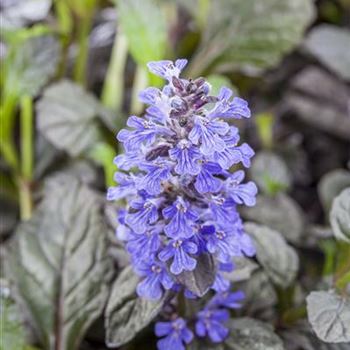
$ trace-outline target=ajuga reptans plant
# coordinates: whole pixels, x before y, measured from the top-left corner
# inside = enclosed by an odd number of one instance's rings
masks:
[[[229,333],[224,323],[229,317],[228,308],[238,308],[243,297],[242,291],[230,292],[230,283],[225,278],[225,272],[234,270],[232,258],[245,255],[254,256],[255,250],[251,239],[244,231],[242,221],[237,210],[238,205],[254,206],[257,189],[253,182],[244,183],[244,170],[229,171],[234,166],[249,167],[254,152],[247,143],[239,144],[239,129],[227,122],[232,119],[250,118],[250,112],[246,101],[238,97],[232,98],[232,90],[222,87],[217,97],[210,95],[211,86],[202,78],[194,80],[180,78],[180,74],[187,62],[184,58],[174,62],[169,61],[149,62],[148,67],[151,72],[165,79],[167,83],[161,90],[151,86],[140,93],[140,100],[149,106],[143,117],[131,116],[126,123],[130,129],[122,129],[116,138],[124,144],[125,153],[116,157],[115,162],[119,170],[114,176],[118,185],[108,189],[108,200],[126,199],[126,208],[119,211],[117,237],[125,242],[134,270],[141,278],[136,290],[140,298],[160,299],[165,292],[190,300],[203,296],[208,289],[213,295],[196,314],[187,319],[176,308],[176,301],[172,300],[164,312],[164,321],[156,323],[155,332],[160,339],[157,346],[161,350],[182,350],[194,337],[194,333],[199,337],[207,337],[213,342],[222,342]],[[195,271],[204,255],[212,261],[213,283],[198,295],[192,290],[188,289],[181,276]]]

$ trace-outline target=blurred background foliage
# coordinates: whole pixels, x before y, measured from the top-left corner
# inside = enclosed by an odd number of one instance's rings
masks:
[[[127,265],[127,257],[113,235],[115,207],[104,203],[104,191],[113,181],[113,158],[118,152],[115,137],[129,114],[141,114],[144,107],[138,100],[138,92],[147,86],[161,86],[162,81],[146,72],[147,61],[185,57],[190,61],[184,75],[190,77],[205,76],[212,85],[214,93],[224,84],[249,101],[254,117],[242,126],[244,136],[257,152],[249,176],[259,185],[260,193],[256,207],[241,212],[245,219],[251,221],[247,229],[262,247],[270,245],[270,251],[262,251],[255,261],[236,262],[238,273],[232,277],[248,295],[245,308],[236,315],[258,319],[240,324],[256,330],[251,344],[242,338],[239,321],[233,329],[233,342],[226,348],[247,350],[266,338],[273,344],[269,349],[345,349],[344,341],[338,345],[322,343],[314,336],[306,321],[305,297],[312,290],[326,290],[335,288],[340,295],[346,295],[350,272],[349,192],[341,191],[350,186],[349,160],[350,142],[350,0],[114,0],[0,0],[1,118],[0,202],[1,206],[1,349],[6,350],[38,349],[106,349],[104,333],[123,344],[130,340],[118,332],[118,321],[128,323],[138,336],[122,349],[154,349],[154,340],[148,327],[151,317],[136,312],[141,308],[130,290],[123,297],[133,301],[134,318],[119,299],[104,309],[109,295],[118,295],[121,281],[113,282],[121,269]],[[333,343],[335,339],[314,328],[320,339]],[[347,298],[348,313],[338,317],[340,323],[349,319],[350,302]],[[278,335],[264,328],[266,323],[273,325]],[[313,298],[309,304],[309,313],[315,311]],[[333,199],[342,192],[342,197],[332,206]],[[329,212],[333,213],[330,228]],[[260,243],[259,235],[267,240]],[[348,323],[346,336],[350,339]],[[332,300],[339,297],[327,294]]]

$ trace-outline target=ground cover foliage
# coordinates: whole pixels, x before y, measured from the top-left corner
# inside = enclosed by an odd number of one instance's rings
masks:
[[[6,350],[157,349],[154,323],[162,321],[171,297],[167,292],[157,302],[141,298],[135,292],[139,280],[130,267],[130,261],[122,242],[116,238],[116,211],[126,205],[121,201],[106,201],[107,188],[114,185],[114,157],[124,151],[115,138],[130,115],[141,115],[146,108],[138,99],[139,92],[149,86],[162,87],[162,79],[147,72],[148,61],[187,58],[188,64],[181,75],[187,78],[204,77],[212,86],[213,95],[218,93],[221,86],[227,86],[238,96],[248,101],[252,115],[249,120],[235,121],[241,132],[241,139],[256,151],[246,177],[259,187],[255,206],[239,208],[245,230],[253,239],[256,249],[255,257],[233,258],[235,269],[224,274],[235,290],[243,291],[242,308],[232,310],[226,324],[230,334],[219,344],[213,344],[208,337],[192,340],[186,349],[228,350],[278,350],[348,349],[350,341],[350,28],[350,3],[346,0],[114,0],[7,0],[1,2],[1,79],[0,240],[1,349]],[[192,291],[200,293],[207,288],[211,261],[203,261],[194,273],[182,280]],[[189,307],[184,298],[175,305],[179,316],[190,319],[211,296],[210,292]]]

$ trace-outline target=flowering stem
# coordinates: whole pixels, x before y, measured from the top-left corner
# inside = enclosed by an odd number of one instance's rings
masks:
[[[23,179],[19,178],[18,181],[19,194],[20,210],[20,216],[21,220],[29,220],[32,214],[32,197],[29,182]]]
[[[294,287],[292,286],[291,286],[287,288],[277,287],[276,285],[275,289],[277,294],[278,300],[278,304],[279,314],[282,315],[292,306],[293,302],[294,291]]]
[[[326,240],[321,243],[321,248],[323,251],[325,259],[323,267],[323,271],[322,275],[324,276],[328,276],[332,274],[333,274],[335,263],[336,250],[336,246],[333,240]]]
[[[134,81],[132,93],[131,104],[130,110],[132,114],[137,114],[141,113],[143,108],[143,104],[138,100],[138,96],[139,92],[147,86],[148,82],[148,75],[146,71],[143,67],[139,66],[137,66]]]
[[[112,186],[114,183],[113,179],[116,168],[115,164],[113,162],[114,156],[114,149],[108,143],[102,142],[96,144],[92,149],[89,154],[89,155],[94,161],[103,166],[105,178],[106,187]]]
[[[32,139],[33,135],[33,108],[32,97],[26,95],[21,98],[21,114],[20,118],[21,130],[21,168],[22,174],[24,178],[30,181],[32,179],[33,165],[33,144]]]
[[[89,14],[85,16],[87,17],[82,17],[80,22],[78,26],[78,54],[76,62],[74,69],[74,80],[84,86],[86,85],[86,71],[88,55],[89,39],[89,33],[91,28],[92,22],[92,16],[93,15]]]
[[[104,84],[101,98],[104,105],[116,111],[121,110],[122,106],[123,99],[124,85],[124,72],[127,59],[128,51],[127,38],[120,32],[118,32],[115,37],[113,48],[109,65],[107,72],[106,78]]]
[[[349,283],[350,285],[350,271],[346,273],[343,276],[338,279],[336,283],[336,287],[340,290],[342,290],[346,288]],[[348,268],[350,269],[350,265]]]
[[[177,309],[180,316],[186,316],[186,301],[184,296],[183,293],[179,293],[177,296]]]
[[[69,8],[68,4],[63,1],[55,0],[54,5],[56,17],[58,22],[61,39],[62,53],[58,69],[57,76],[60,78],[64,76],[66,69],[67,60],[68,56],[68,52],[69,46],[71,42],[71,35],[73,28],[73,20],[71,12]]]
[[[306,317],[307,316],[307,312],[305,304],[300,306],[292,309],[287,310],[283,315],[282,319],[284,324],[291,325],[298,321],[299,320]]]
[[[346,288],[349,283],[350,285],[350,245],[347,243],[341,242],[337,242],[337,261],[335,275],[335,286],[341,291],[345,288]]]
[[[21,172],[22,176],[19,180],[19,186],[20,212],[22,221],[31,217],[32,209],[32,199],[30,187],[30,182],[32,178],[33,168],[33,108],[32,97],[25,95],[20,99],[21,111],[20,117],[21,137]]]
[[[1,136],[0,149],[3,156],[6,161],[14,170],[18,170],[18,158],[16,148],[14,142],[12,138],[12,133],[15,116],[15,110],[17,101],[17,97],[14,95],[9,95],[4,98],[4,102],[1,108],[0,116],[1,128]]]

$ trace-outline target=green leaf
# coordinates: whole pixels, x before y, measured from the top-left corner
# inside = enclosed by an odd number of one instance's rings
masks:
[[[134,59],[139,65],[144,66],[150,61],[163,59],[167,48],[167,29],[164,16],[161,10],[159,1],[153,0],[119,0],[117,6],[119,13],[119,19],[123,32],[126,36],[128,41],[129,49]]]
[[[305,48],[323,64],[342,78],[350,81],[350,52],[349,48],[350,36],[350,30],[327,24],[322,24],[312,29],[312,30],[308,35],[305,42]]]
[[[274,287],[271,281],[268,276],[263,269],[260,269],[255,271],[249,279],[241,284],[240,284],[239,288],[244,290],[246,297],[244,301],[244,308],[248,314],[252,314],[256,315],[259,314],[267,315],[267,319],[273,316],[273,308],[277,303],[277,295]]]
[[[52,2],[51,0],[22,0],[18,1],[13,1],[7,6],[5,5],[0,15],[0,19],[2,27],[2,29],[8,30],[12,30],[23,27],[34,22],[41,21],[48,15]]]
[[[211,255],[207,254],[201,254],[197,260],[197,265],[194,271],[185,271],[177,276],[177,280],[183,285],[190,291],[201,298],[207,292],[214,282],[216,275],[216,267],[213,259]]]
[[[21,318],[19,316],[19,311],[17,306],[10,297],[4,294],[8,291],[8,287],[1,286],[0,295],[0,325],[1,333],[0,350],[25,350],[26,338],[25,332],[23,327]]]
[[[304,69],[293,78],[291,82],[291,88],[287,93],[284,101],[288,110],[292,111],[304,123],[324,132],[335,136],[342,139],[347,143],[350,138],[350,120],[348,110],[349,91],[347,86],[327,71],[312,66]]]
[[[189,344],[189,350],[203,350],[201,349],[210,350],[284,350],[282,340],[275,334],[272,325],[250,318],[233,318],[235,319],[230,319],[227,325],[230,331],[229,335],[223,343],[215,344],[209,341],[201,339],[197,339]]]
[[[50,143],[41,133],[37,133],[35,139],[35,157],[34,155],[35,160],[34,179],[38,180],[42,178],[53,168],[59,163],[59,159],[63,157],[63,152],[61,152]]]
[[[67,161],[69,162],[65,164],[59,170],[65,174],[75,178],[85,185],[93,186],[97,184],[99,179],[98,172],[96,168],[92,163],[82,159],[78,159],[74,160]]]
[[[308,318],[311,325],[316,334],[322,341],[330,343],[335,343],[350,342],[350,299],[347,297],[338,295],[335,291],[331,290],[327,292],[323,291],[311,292],[307,298],[307,304]]]
[[[306,28],[313,19],[313,2],[309,0],[267,0],[258,2],[254,0],[223,0],[212,2],[202,41],[189,69],[192,76],[197,76],[210,68],[217,72],[225,72],[235,70],[244,70],[255,73],[262,69],[276,65],[284,55],[293,49],[300,41]]]
[[[248,208],[248,207],[242,209],[242,215],[248,220],[256,222],[267,226],[281,233],[284,237],[284,238],[293,243],[300,243],[304,232],[305,222],[302,210],[298,203],[294,201],[294,199],[283,193],[280,193],[275,196],[271,197],[264,195],[258,195],[257,198],[256,205],[253,207]]]
[[[204,350],[202,349],[209,350],[227,350],[227,347],[224,346],[226,345],[222,343],[216,344],[212,343],[211,341],[207,339],[204,339],[196,338],[196,336],[192,342],[186,346],[186,350]]]
[[[333,199],[339,195],[342,190],[350,186],[350,172],[344,169],[335,169],[323,176],[320,181],[318,185],[318,193],[321,201],[324,208],[325,212],[329,212],[332,205]]]
[[[284,288],[288,287],[294,280],[297,274],[299,266],[299,259],[295,249],[289,246],[281,234],[277,231],[273,230],[266,226],[259,225],[252,223],[246,223],[244,227],[247,232],[251,235],[255,242],[257,251],[256,257],[271,279],[275,284]]]
[[[281,332],[281,335],[286,345],[288,350],[300,350],[298,349],[307,350],[348,350],[349,345],[345,343],[340,343],[336,344],[332,343],[325,343],[318,339],[307,322],[303,320],[304,321],[299,321],[296,325]]]
[[[225,344],[228,350],[284,350],[283,341],[275,334],[271,325],[255,319],[247,318],[237,318],[231,320],[229,325],[230,333],[229,337],[225,340]]]
[[[24,95],[36,96],[47,82],[54,76],[60,55],[60,48],[57,40],[53,36],[47,35],[45,36],[33,37],[20,44],[13,46],[6,59],[4,70],[4,82],[5,86],[4,90],[9,95],[19,96]]]
[[[57,148],[65,151],[71,156],[76,157],[87,153],[96,143],[102,139],[98,117],[102,115],[105,111],[100,105],[97,99],[91,94],[87,92],[81,87],[69,81],[65,80],[48,87],[44,92],[43,96],[37,105],[38,128],[45,137],[48,140]]]
[[[287,166],[283,159],[279,156],[272,152],[265,151],[261,151],[254,157],[252,165],[250,169],[250,173],[252,180],[256,182],[259,188],[265,193],[270,195],[274,195],[279,192],[288,190],[291,184],[291,180]]]
[[[338,240],[342,240],[346,242],[350,243],[350,187],[345,189],[334,199],[332,207],[330,214],[330,220],[333,231],[335,236]]]
[[[130,341],[155,318],[162,308],[166,296],[164,295],[162,299],[158,301],[151,301],[138,297],[135,292],[139,279],[132,271],[131,266],[125,268],[114,282],[106,309],[105,314],[106,343],[108,347],[118,347]]]
[[[16,288],[21,301],[31,316],[33,324],[43,346],[47,349],[61,349],[72,350],[77,349],[84,334],[93,321],[102,313],[108,294],[108,284],[111,277],[112,267],[107,251],[107,230],[101,211],[101,202],[98,196],[75,178],[64,175],[57,175],[47,182],[44,191],[45,197],[32,218],[20,225],[6,255],[5,264],[7,274],[12,280]]]

